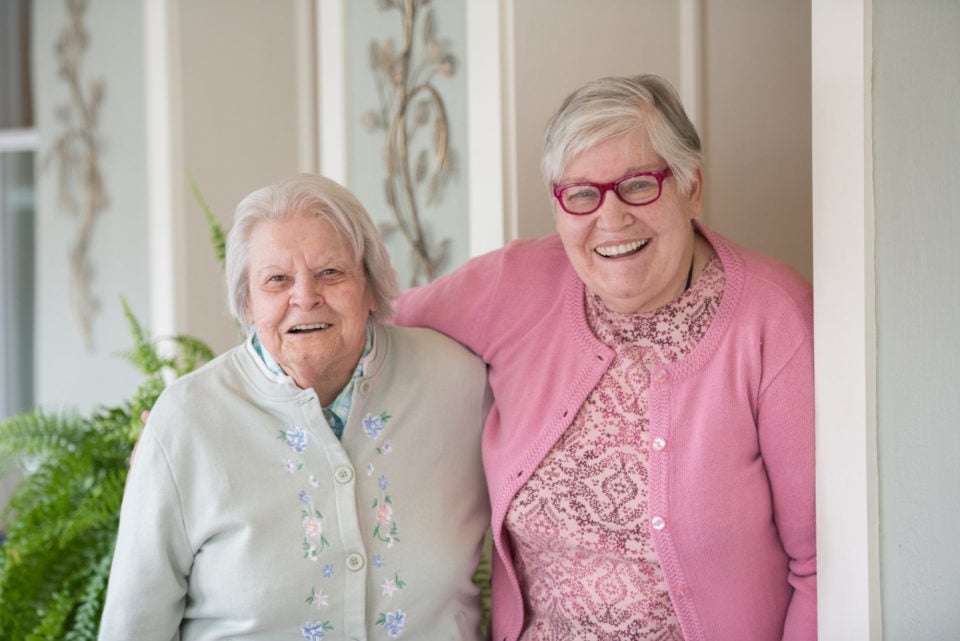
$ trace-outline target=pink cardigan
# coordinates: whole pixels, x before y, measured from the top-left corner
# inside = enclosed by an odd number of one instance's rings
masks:
[[[653,538],[685,640],[753,641],[816,639],[816,581],[812,297],[810,285],[786,266],[742,248],[699,226],[721,259],[726,274],[722,303],[704,339],[684,361],[654,373],[649,394],[651,442],[663,446],[651,448],[649,508],[653,530]],[[613,352],[593,336],[584,317],[583,285],[569,263],[557,235],[535,240],[522,240],[471,261],[453,273],[406,293],[398,306],[397,323],[433,327],[471,348],[487,362],[495,401],[483,434],[483,458],[491,501],[494,542],[492,628],[493,641],[518,639],[523,620],[523,602],[503,521],[511,500],[558,439],[611,362]]]

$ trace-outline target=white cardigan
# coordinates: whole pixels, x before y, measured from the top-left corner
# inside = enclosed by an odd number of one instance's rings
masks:
[[[352,409],[341,442],[327,426],[315,392],[298,388],[291,379],[268,372],[248,341],[165,389],[151,414],[129,475],[100,633],[101,641],[160,641],[372,639],[479,639],[480,594],[471,581],[490,516],[480,457],[481,425],[490,402],[483,363],[458,344],[430,330],[377,326],[373,350],[366,360],[365,375],[356,381]]]

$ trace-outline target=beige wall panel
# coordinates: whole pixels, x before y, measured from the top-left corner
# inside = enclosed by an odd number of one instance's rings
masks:
[[[650,0],[515,0],[509,8],[514,26],[514,85],[511,89],[515,96],[517,182],[516,221],[508,222],[508,233],[520,237],[533,237],[551,233],[554,227],[547,193],[540,179],[539,166],[545,124],[565,96],[587,80],[606,75],[627,75],[650,72],[661,74],[679,87],[679,3]]]

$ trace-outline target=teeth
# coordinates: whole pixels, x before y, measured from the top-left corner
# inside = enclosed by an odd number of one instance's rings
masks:
[[[644,246],[649,240],[642,240],[611,246],[599,247],[594,251],[605,257],[614,257],[632,252]]]
[[[327,323],[319,323],[315,324],[303,325],[294,326],[290,331],[298,332],[329,328],[331,325]]]

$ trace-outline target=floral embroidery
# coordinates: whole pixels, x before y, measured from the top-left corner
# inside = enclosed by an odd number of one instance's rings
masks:
[[[386,455],[392,453],[392,444],[390,440],[384,442],[382,447],[375,448],[378,454]]]
[[[406,587],[406,583],[395,573],[393,578],[389,578],[385,579],[381,587],[383,596],[392,597],[394,592],[398,589],[402,589]]]
[[[299,463],[292,461],[289,459],[284,458],[283,461],[285,471],[292,474],[298,471],[303,468],[303,462]]]
[[[333,577],[334,573],[334,567],[332,564],[328,564],[323,567],[322,574],[324,578],[329,578]]]
[[[373,535],[376,539],[387,543],[389,548],[400,540],[397,533],[397,525],[393,518],[393,512],[390,495],[386,495],[379,499],[374,499],[372,507],[375,511],[377,522],[378,523],[374,530]],[[386,535],[385,531],[390,531]]]
[[[306,450],[307,442],[306,433],[304,429],[295,426],[291,431],[281,431],[279,438],[285,441],[288,446],[298,453],[302,453]]]
[[[311,593],[304,602],[310,605],[314,605],[318,609],[329,605],[328,596],[322,589],[319,589],[315,588],[311,588]]]
[[[305,508],[302,512],[302,523],[304,531],[303,547],[304,553],[304,557],[316,562],[319,552],[328,546],[329,542],[323,534],[323,516],[319,511],[314,509],[312,513]]]
[[[376,416],[368,414],[363,420],[364,433],[371,439],[377,439],[382,433],[385,427],[385,425],[391,417],[386,411]]]
[[[319,641],[325,638],[326,632],[333,629],[333,626],[327,621],[319,622],[308,623],[302,626],[301,630],[305,641]]]
[[[372,557],[372,562],[376,568],[381,568],[385,565],[385,561],[382,555],[377,554]]]
[[[405,621],[405,614],[402,610],[398,609],[392,612],[380,613],[375,624],[383,627],[390,637],[396,638],[400,636],[403,632]]]

